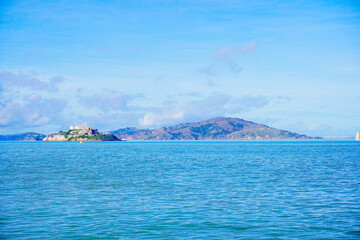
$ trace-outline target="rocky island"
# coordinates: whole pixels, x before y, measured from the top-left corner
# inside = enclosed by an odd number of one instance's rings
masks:
[[[46,136],[43,140],[44,141],[120,141],[117,137],[112,134],[108,133],[104,133],[104,134],[98,132],[98,130],[93,127],[83,126],[71,126],[69,130],[67,131],[61,131],[57,134],[50,134]]]

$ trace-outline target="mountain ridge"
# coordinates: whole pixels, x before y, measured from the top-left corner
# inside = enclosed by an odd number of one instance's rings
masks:
[[[319,137],[310,137],[303,134],[294,133],[286,130],[281,130],[264,125],[238,118],[224,117],[217,117],[211,119],[195,122],[180,124],[168,127],[164,127],[156,129],[140,129],[133,127],[122,128],[111,132],[120,139],[135,140],[252,140],[259,139],[257,140],[266,139],[322,139]]]

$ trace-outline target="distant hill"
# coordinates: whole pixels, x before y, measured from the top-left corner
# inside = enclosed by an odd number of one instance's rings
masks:
[[[9,135],[0,135],[0,141],[42,141],[46,136],[47,135],[32,132],[28,132],[28,133],[15,134]]]
[[[148,129],[126,128],[119,129],[111,132],[120,139],[135,140],[235,140],[268,139],[321,139],[318,137],[314,138],[312,137],[274,128],[237,118],[223,117],[218,117],[211,119],[197,122],[181,124],[170,127],[165,127],[152,130]]]
[[[181,124],[170,127],[164,127],[157,129],[140,129],[132,127],[123,128],[109,132],[112,134],[96,134],[89,140],[106,141],[112,141],[116,140],[115,135],[118,139],[135,140],[231,140],[274,139],[322,139],[319,137],[312,137],[274,128],[237,118],[223,117],[218,117],[211,119],[197,122]],[[8,135],[0,135],[0,141],[43,141],[46,135],[38,133],[29,132],[27,133]],[[59,135],[64,135],[65,138],[69,137],[70,138],[65,140],[85,140],[85,137],[82,137],[75,135],[70,131],[65,131],[53,136],[62,137]]]

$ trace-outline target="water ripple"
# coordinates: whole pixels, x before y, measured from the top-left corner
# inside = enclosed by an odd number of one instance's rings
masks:
[[[210,142],[107,142],[84,143],[0,142],[0,238],[11,239],[50,239],[54,238],[77,239],[147,239],[151,238],[164,239],[238,239],[360,239],[360,144],[356,142],[333,141],[214,141]]]

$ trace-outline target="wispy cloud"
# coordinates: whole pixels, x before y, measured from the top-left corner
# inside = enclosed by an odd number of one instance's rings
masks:
[[[237,113],[246,112],[256,108],[261,108],[267,105],[270,101],[271,100],[267,97],[262,95],[254,96],[248,95],[247,95],[240,97],[231,99],[227,108],[229,114],[233,113]]]
[[[241,47],[228,47],[222,48],[214,52],[212,62],[209,64],[199,69],[199,73],[203,74],[209,77],[216,75],[221,69],[232,72],[233,73],[237,73],[241,71],[241,66],[237,63],[236,58],[243,55],[256,51],[256,46],[255,41],[252,41],[246,44]]]
[[[282,101],[287,102],[293,101],[293,98],[290,97],[285,95],[278,95],[272,98],[278,101]]]
[[[86,106],[90,108],[97,108],[102,111],[117,110],[127,110],[129,100],[133,97],[127,94],[115,91],[106,90],[100,94],[84,97],[79,97],[79,100],[81,104]]]
[[[192,121],[201,120],[213,117],[222,116],[250,111],[255,108],[261,108],[268,104],[269,100],[266,96],[251,96],[235,97],[223,94],[214,94],[201,100],[188,102],[188,103],[149,109],[139,120],[139,125],[146,127],[153,127],[166,125],[180,123],[186,121]]]
[[[64,81],[64,78],[61,76],[57,76],[49,78],[47,81],[42,80],[38,78],[33,74],[15,73],[8,71],[4,71],[0,73],[0,87],[5,88],[28,88],[32,90],[36,90],[57,91],[58,89],[58,85]]]

